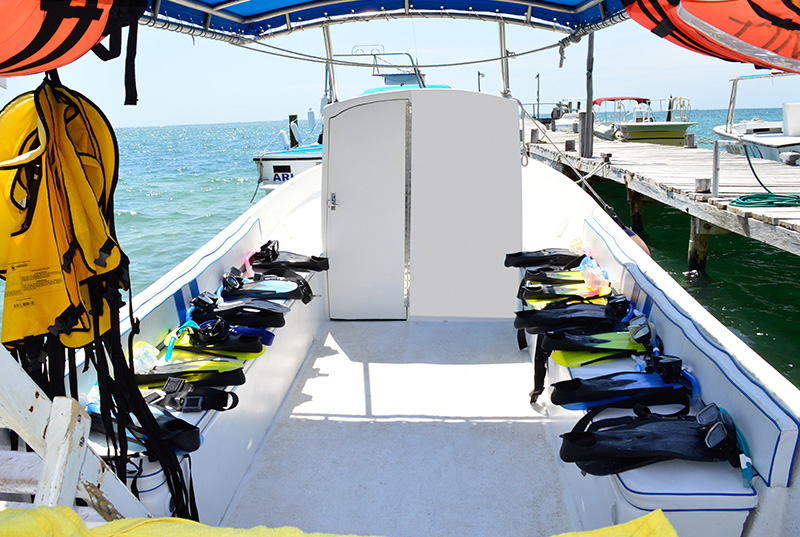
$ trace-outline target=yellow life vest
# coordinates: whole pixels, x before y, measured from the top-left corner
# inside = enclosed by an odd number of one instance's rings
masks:
[[[0,219],[0,252],[7,252],[5,259],[0,254],[0,274],[7,278],[2,335],[2,343],[12,348],[28,337],[48,334],[57,335],[65,346],[73,348],[83,347],[110,328],[108,304],[99,292],[90,290],[99,277],[113,272],[114,288],[126,288],[128,278],[116,275],[125,258],[109,227],[111,199],[117,176],[117,146],[111,127],[100,111],[85,97],[46,81],[34,92],[17,97],[0,115],[0,134],[4,139],[15,135],[24,142],[7,143],[0,148],[0,181],[6,210]]]

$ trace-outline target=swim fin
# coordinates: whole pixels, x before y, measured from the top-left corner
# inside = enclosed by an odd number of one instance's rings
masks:
[[[242,360],[252,359],[261,355],[265,348],[258,336],[238,334],[232,330],[227,322],[222,319],[218,318],[207,322],[197,327],[191,326],[185,326],[168,334],[164,341],[167,348],[167,356],[166,361],[191,359],[204,355],[217,356]]]
[[[694,416],[661,416],[650,412],[645,406],[634,407],[635,416],[626,416],[596,421],[589,424],[588,420],[581,420],[572,431],[561,435],[562,441],[560,456],[564,462],[574,462],[582,470],[593,475],[609,475],[667,460],[678,459],[709,462],[728,461],[736,468],[740,467],[739,456],[743,453],[738,445],[735,426],[728,415],[720,414],[719,420],[708,424],[698,424],[698,418],[706,409]]]
[[[285,325],[284,314],[291,310],[286,306],[266,300],[244,299],[220,302],[218,296],[205,292],[192,299],[190,314],[191,319],[199,324],[219,318],[223,319],[233,326],[239,326],[255,328],[277,328]]]
[[[586,350],[628,350],[641,348],[642,352],[646,349],[632,340],[630,333],[627,331],[622,331],[602,333],[598,333],[590,335],[581,333],[561,332],[548,332],[543,337],[542,345],[545,350],[563,350],[567,351]]]
[[[239,360],[214,356],[213,357],[173,362],[156,366],[146,373],[134,375],[136,383],[141,387],[156,388],[162,386],[171,377],[180,378],[190,382],[207,380],[217,375],[231,372],[242,369],[244,362]],[[231,380],[236,377],[232,376]]]
[[[528,333],[536,334],[559,330],[569,330],[574,329],[581,330],[587,333],[610,332],[625,329],[622,320],[629,310],[629,301],[624,295],[618,294],[609,296],[606,304],[579,303],[563,300],[551,303],[541,309],[528,309],[516,312],[514,327],[518,329],[525,329]]]
[[[635,404],[655,405],[666,404],[688,404],[692,393],[691,385],[686,379],[678,378],[667,381],[660,374],[653,372],[619,372],[591,378],[575,378],[554,383],[552,387],[551,398],[552,403],[571,410],[585,410],[599,406],[631,407]]]
[[[592,288],[582,282],[576,283],[540,284],[527,281],[520,286],[518,294],[518,298],[525,301],[532,299],[545,299],[574,297],[585,298],[602,297],[610,295],[613,291],[610,286],[605,286],[597,288]]]
[[[637,354],[641,354],[633,350],[621,351],[593,351],[587,350],[565,351],[556,350],[551,352],[550,357],[554,362],[565,367],[570,368],[579,367],[593,364],[601,361],[630,358]]]
[[[247,278],[236,268],[232,267],[228,273],[223,277],[223,285],[221,296],[226,299],[230,298],[247,297],[269,300],[285,300],[300,299],[305,305],[314,297],[310,286],[306,280],[294,271],[288,270],[283,276],[273,275],[262,275],[258,280],[254,281]]]
[[[251,269],[258,273],[259,269],[282,268],[289,268],[301,271],[324,271],[329,269],[329,262],[327,257],[308,256],[284,251],[279,251],[279,242],[276,240],[270,240],[261,247],[260,250],[251,252],[245,259],[245,266],[249,274]]]
[[[560,267],[561,271],[576,267],[585,256],[581,254],[576,254],[571,250],[564,248],[552,248],[533,251],[524,251],[506,254],[505,262],[504,263],[506,267],[527,267],[549,265],[549,266]]]
[[[545,265],[545,267],[539,267],[527,268],[521,282],[523,286],[529,283],[536,283],[540,284],[549,283],[557,284],[570,283],[585,283],[584,277],[582,272],[578,270],[568,270],[566,271],[553,268]]]

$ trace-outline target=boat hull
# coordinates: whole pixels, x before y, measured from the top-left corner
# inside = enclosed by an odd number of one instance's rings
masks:
[[[627,129],[627,141],[665,145],[680,146],[684,145],[685,133],[690,126],[696,125],[696,122],[627,122],[616,124],[617,128],[623,127]]]
[[[322,163],[322,144],[313,144],[315,145],[295,148],[283,151],[276,151],[268,152],[255,156],[253,160],[256,164],[259,174],[259,181],[264,189],[270,190],[299,174]]]

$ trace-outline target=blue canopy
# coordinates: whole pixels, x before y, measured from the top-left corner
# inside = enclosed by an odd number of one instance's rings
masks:
[[[366,20],[377,18],[435,17],[500,21],[568,33],[615,22],[627,17],[621,0],[553,0],[547,1],[525,0],[298,0],[151,0],[143,21],[157,26],[178,25],[193,28],[219,37],[223,35],[262,39],[302,28],[318,26],[327,23]]]

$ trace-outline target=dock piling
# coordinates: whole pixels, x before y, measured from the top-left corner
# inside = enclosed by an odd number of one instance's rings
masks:
[[[643,216],[643,200],[644,196],[632,190],[628,189],[627,192],[630,208],[631,228],[637,235],[641,235],[644,231]]]

